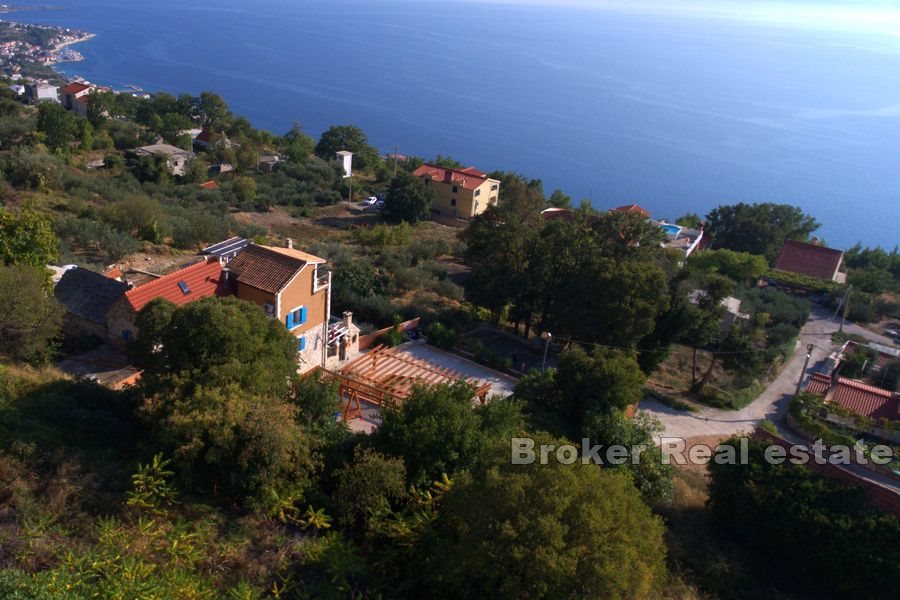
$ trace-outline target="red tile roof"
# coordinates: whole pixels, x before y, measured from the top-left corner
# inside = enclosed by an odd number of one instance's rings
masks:
[[[824,396],[831,386],[832,381],[830,377],[822,373],[814,373],[807,383],[806,392],[813,394]]]
[[[242,249],[227,265],[229,270],[235,277],[237,282],[253,287],[272,294],[279,293],[308,262],[295,256],[290,256],[256,244],[251,244]]]
[[[642,215],[647,218],[650,218],[651,213],[639,205],[637,204],[630,204],[617,207],[610,209],[612,211],[620,212],[637,213]]]
[[[62,93],[77,94],[83,92],[92,88],[93,86],[77,82],[74,82],[69,84],[62,88]]]
[[[200,188],[207,190],[214,190],[219,189],[219,185],[215,180],[211,180],[200,184]]]
[[[461,169],[446,168],[429,164],[424,164],[416,169],[412,174],[416,177],[429,177],[435,181],[457,184],[465,189],[476,189],[488,179],[487,175],[481,171],[473,167],[469,167]]]
[[[838,377],[837,382],[833,387],[829,400],[844,408],[863,415],[878,419],[885,418],[894,420],[898,419],[898,403],[900,403],[900,395],[848,378]]]
[[[827,280],[832,280],[837,272],[843,257],[842,251],[808,243],[792,240],[786,240],[778,257],[774,269]]]
[[[203,262],[199,262],[134,288],[125,293],[125,298],[129,305],[135,312],[139,311],[151,301],[157,298],[163,298],[177,305],[183,305],[206,297],[231,295],[231,292],[221,276],[221,267],[217,258]],[[183,281],[187,286],[189,293],[184,293],[178,283]]]

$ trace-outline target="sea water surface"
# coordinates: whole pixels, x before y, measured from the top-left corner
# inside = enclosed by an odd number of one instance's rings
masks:
[[[17,12],[7,19],[85,29],[98,36],[76,47],[87,60],[59,66],[64,72],[120,88],[129,85],[175,93],[214,90],[257,126],[283,134],[296,120],[314,137],[333,124],[359,124],[381,150],[432,157],[439,153],[486,170],[512,170],[543,180],[547,193],[556,188],[601,208],[637,202],[659,217],[673,219],[688,211],[702,214],[721,203],[769,201],[798,204],[822,222],[821,234],[831,246],[846,248],[858,241],[892,247],[900,241],[900,43],[898,32],[721,16],[695,11],[608,9],[576,5],[417,0],[54,0],[65,10]]]

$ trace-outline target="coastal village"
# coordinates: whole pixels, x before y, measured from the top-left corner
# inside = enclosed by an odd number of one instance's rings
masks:
[[[527,435],[556,441],[584,436],[604,446],[636,440],[662,454],[667,439],[714,447],[741,438],[786,448],[822,442],[858,448],[857,461],[791,467],[793,480],[847,500],[850,518],[889,535],[900,512],[900,263],[896,249],[832,248],[813,235],[818,223],[794,207],[767,203],[719,206],[706,215],[654,215],[634,201],[598,209],[557,192],[546,196],[539,181],[439,157],[426,160],[372,149],[359,129],[336,125],[315,141],[297,127],[281,137],[255,130],[209,91],[196,98],[111,89],[79,78],[63,81],[25,75],[22,66],[82,59],[69,45],[92,37],[84,32],[48,27],[42,43],[26,42],[29,27],[4,22],[0,50],[4,112],[27,125],[0,134],[5,193],[0,212],[0,267],[36,269],[50,280],[5,287],[0,306],[31,306],[55,326],[27,357],[23,320],[0,326],[13,344],[0,345],[0,381],[33,403],[74,397],[73,428],[106,435],[143,461],[126,494],[128,511],[109,550],[133,534],[158,550],[136,559],[162,567],[144,578],[168,592],[189,590],[159,572],[196,573],[206,598],[245,584],[277,591],[287,571],[301,580],[290,597],[403,597],[396,588],[445,585],[451,598],[472,594],[464,575],[489,588],[505,576],[471,551],[472,543],[485,551],[521,524],[507,517],[553,485],[540,478],[518,499],[505,497],[515,478],[496,488],[467,488],[507,473],[484,466],[496,441],[509,454],[509,438]],[[629,509],[603,522],[630,523],[624,535],[658,542],[618,569],[634,573],[603,592],[581,587],[574,571],[555,587],[520,588],[539,596],[600,597],[707,597],[717,578],[689,546],[697,542],[737,563],[742,555],[712,516],[696,525],[708,502],[734,521],[724,469],[662,466],[658,461],[629,470],[621,503]],[[217,548],[239,580],[179,553],[176,526],[147,524],[145,514],[164,521],[180,509],[169,486],[175,479],[222,512],[258,511],[240,525],[277,541],[250,558]],[[44,570],[62,568],[72,590],[129,580],[112,557],[89,576],[50,548],[63,534],[43,530],[28,539],[52,540],[0,565],[17,568],[14,585],[26,586]],[[15,447],[0,446],[0,491],[35,454],[38,440],[23,437]],[[601,506],[606,465],[585,478],[584,504]],[[462,521],[493,510],[500,510],[484,541]],[[12,439],[46,416],[22,411],[21,423],[0,425]],[[890,597],[869,575],[851,588],[866,597]],[[140,447],[105,430],[107,421],[140,432]],[[190,535],[212,539],[227,516],[215,516]],[[856,539],[855,532],[826,528],[818,544]],[[591,547],[591,541],[565,538],[552,552]],[[449,584],[435,563],[464,565]],[[870,462],[873,448],[894,449],[893,461]],[[42,397],[42,377],[68,391]],[[83,464],[110,459],[91,445]],[[50,493],[22,485],[9,498]],[[10,522],[29,508],[10,499]],[[665,555],[663,518],[676,540]],[[510,546],[534,554],[526,535]],[[427,554],[421,574],[403,571]],[[762,492],[752,509],[773,511]],[[754,577],[732,565],[742,586]],[[676,570],[686,563],[699,588]],[[75,479],[54,462],[53,477]],[[457,484],[471,495],[454,501]],[[445,529],[454,536],[431,546]],[[595,587],[607,576],[586,575]]]

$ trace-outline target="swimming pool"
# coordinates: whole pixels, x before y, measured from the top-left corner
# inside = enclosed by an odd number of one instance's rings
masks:
[[[668,224],[663,224],[659,226],[667,235],[671,235],[676,236],[680,233],[681,227],[676,225]]]

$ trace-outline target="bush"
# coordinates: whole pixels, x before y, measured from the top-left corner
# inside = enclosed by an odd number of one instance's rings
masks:
[[[457,335],[454,329],[445,326],[439,322],[434,322],[427,327],[426,334],[429,342],[439,348],[446,350],[452,350],[456,347],[457,341]]]
[[[378,340],[381,343],[391,347],[399,345],[405,341],[405,337],[398,327],[394,327],[387,332],[381,335]]]

